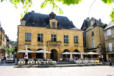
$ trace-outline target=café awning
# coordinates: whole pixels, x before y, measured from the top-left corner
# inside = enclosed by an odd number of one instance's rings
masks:
[[[19,50],[18,53],[25,53],[27,51],[25,50]],[[34,51],[28,50],[27,49],[28,53],[36,53]]]
[[[98,55],[100,53],[93,52],[89,52],[86,54],[93,55]]]
[[[37,53],[44,53],[44,50],[39,50],[37,51],[35,52]],[[50,52],[46,50],[45,53],[52,53]]]

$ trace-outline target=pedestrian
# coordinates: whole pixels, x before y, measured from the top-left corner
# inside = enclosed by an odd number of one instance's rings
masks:
[[[2,54],[1,60],[1,64],[2,64],[4,60],[4,56]]]
[[[105,62],[103,57],[102,60],[103,65],[105,65]]]
[[[109,61],[109,65],[112,66],[112,61],[110,57]]]
[[[6,56],[4,56],[4,62],[6,62]]]

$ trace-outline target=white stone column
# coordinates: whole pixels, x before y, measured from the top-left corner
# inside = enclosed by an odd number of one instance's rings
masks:
[[[72,53],[70,53],[70,61],[72,61],[73,60]]]
[[[46,46],[44,46],[44,51],[43,49],[44,53],[44,57],[43,55],[45,61],[46,59]]]
[[[25,59],[28,59],[28,48],[26,44],[25,48],[26,46],[25,55],[26,55]]]
[[[83,52],[81,52],[81,59],[83,59]]]

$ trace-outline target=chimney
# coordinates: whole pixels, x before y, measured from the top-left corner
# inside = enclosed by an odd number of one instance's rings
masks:
[[[34,13],[36,12],[32,10],[31,12]]]
[[[25,25],[26,23],[26,21],[25,20],[21,20],[21,25]]]

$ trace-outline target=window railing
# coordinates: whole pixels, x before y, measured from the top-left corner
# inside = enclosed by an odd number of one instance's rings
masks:
[[[105,40],[112,39],[114,39],[114,34],[112,34],[108,36],[105,36]]]
[[[25,40],[25,42],[31,42],[31,40]]]
[[[78,43],[74,43],[75,48],[77,45],[78,47]]]
[[[47,45],[50,46],[56,46],[54,47],[59,46],[61,45],[61,41],[55,41],[57,42],[51,41],[47,41]]]
[[[25,45],[31,45],[31,40],[25,40]]]
[[[106,50],[108,52],[114,52],[114,47],[107,47]]]
[[[68,46],[69,44],[69,42],[64,42],[64,46]]]
[[[43,46],[44,45],[43,42],[42,40],[42,42],[38,42],[38,46]]]

